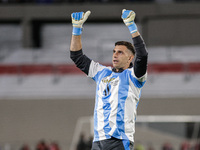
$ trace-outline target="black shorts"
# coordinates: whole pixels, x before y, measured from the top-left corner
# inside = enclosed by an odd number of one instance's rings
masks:
[[[134,150],[134,143],[128,140],[123,140],[117,139],[113,137],[110,139],[108,139],[100,141],[93,142],[92,146],[92,150]]]

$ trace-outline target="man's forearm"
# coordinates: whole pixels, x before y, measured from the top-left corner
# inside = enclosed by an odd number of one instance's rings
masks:
[[[78,35],[72,35],[70,49],[72,51],[77,51],[82,49],[81,35],[76,36]]]

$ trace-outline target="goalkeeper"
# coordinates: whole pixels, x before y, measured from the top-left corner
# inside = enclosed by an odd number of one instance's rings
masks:
[[[92,150],[133,150],[134,141],[135,125],[136,111],[141,94],[141,90],[143,86],[146,81],[147,75],[147,60],[148,54],[143,40],[140,34],[134,21],[135,17],[135,13],[131,10],[122,9],[122,16],[123,21],[128,28],[131,34],[133,41],[133,46],[131,43],[124,41],[119,41],[115,43],[115,46],[113,46],[113,52],[112,61],[113,67],[109,67],[101,65],[99,63],[92,60],[82,53],[82,47],[81,39],[82,29],[82,25],[87,19],[91,12],[87,11],[86,13],[80,12],[72,13],[72,23],[73,27],[71,43],[70,48],[70,56],[78,68],[79,68],[89,77],[93,79],[96,83],[96,92],[94,114],[94,138],[92,148]],[[132,60],[135,56],[134,64],[133,66]]]

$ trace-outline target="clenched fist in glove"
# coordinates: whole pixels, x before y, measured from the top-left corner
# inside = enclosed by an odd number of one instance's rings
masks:
[[[87,13],[81,12],[76,12],[71,14],[72,22],[73,29],[72,34],[75,35],[81,35],[82,31],[82,26],[85,21],[86,21],[88,17],[91,13],[90,11],[85,12]]]
[[[120,17],[124,20],[123,21],[127,27],[128,27],[131,34],[137,31],[137,27],[134,21],[135,17],[135,15],[136,15],[134,11],[130,10],[123,9],[122,12],[122,16]]]

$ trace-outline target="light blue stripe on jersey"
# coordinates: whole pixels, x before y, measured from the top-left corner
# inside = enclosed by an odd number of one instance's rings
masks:
[[[134,85],[138,88],[142,88],[146,81],[142,82],[137,80],[135,77],[131,76],[130,77],[130,78]]]
[[[140,100],[141,94],[142,89],[139,94],[139,98]],[[137,109],[139,102],[139,100],[136,105],[136,109]]]
[[[106,136],[106,140],[107,139],[111,137],[107,134],[110,132],[111,128],[109,124],[109,117],[111,109],[110,102],[109,104],[109,99],[111,95],[109,92],[109,95],[105,96],[102,98],[103,104],[103,108],[104,112],[103,110],[104,120],[104,128],[103,128]],[[107,89],[107,86],[106,87]],[[110,88],[111,90],[111,87]]]
[[[115,130],[113,134],[114,137],[119,139],[123,138],[121,139],[127,139],[128,141],[128,137],[125,134],[125,126],[124,122],[125,106],[125,102],[127,98],[129,89],[129,82],[127,81],[130,81],[126,79],[127,77],[127,71],[129,70],[124,70],[119,76],[120,80],[118,94],[118,109],[117,111],[116,126],[119,128]],[[122,132],[122,136],[121,134]]]
[[[98,93],[99,89],[99,85],[101,81],[104,77],[109,76],[112,72],[112,71],[106,68],[102,70],[97,73],[93,78],[93,81],[94,79],[97,83],[96,93]],[[98,127],[98,118],[97,113],[98,103],[99,97],[98,99],[98,94],[96,94],[95,110],[94,113],[94,132],[95,138],[94,136],[94,141],[98,141],[99,140]]]
[[[96,93],[96,99],[94,113],[94,141],[98,141],[99,139],[99,135],[97,130],[98,126],[98,123],[97,118],[98,120],[97,114],[97,110],[96,112],[98,105],[98,96]],[[97,93],[99,89],[99,88],[97,86],[96,91]]]
[[[124,147],[125,150],[130,150],[129,145],[130,147],[130,141],[128,140],[122,140]]]

